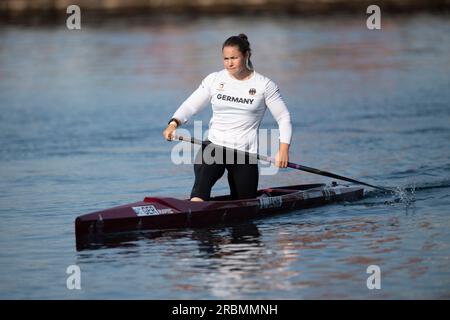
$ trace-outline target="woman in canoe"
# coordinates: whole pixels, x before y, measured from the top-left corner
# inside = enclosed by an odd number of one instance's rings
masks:
[[[256,154],[258,150],[258,129],[267,107],[279,125],[279,149],[275,159],[276,166],[283,168],[287,166],[289,158],[289,145],[291,140],[292,130],[289,112],[281,96],[277,85],[268,78],[254,71],[250,58],[251,52],[249,41],[244,33],[237,36],[232,36],[223,43],[222,50],[224,70],[212,73],[205,78],[195,92],[181,104],[174,114],[163,133],[164,137],[168,140],[172,140],[175,129],[186,122],[195,114],[205,108],[208,103],[212,104],[213,115],[209,124],[208,140],[216,145]],[[259,174],[257,163],[251,163],[247,156],[245,163],[240,162],[218,161],[213,162],[205,161],[202,156],[200,161],[194,164],[195,181],[191,194],[191,201],[209,201],[212,187],[221,177],[227,169],[231,198],[236,199],[256,198]]]

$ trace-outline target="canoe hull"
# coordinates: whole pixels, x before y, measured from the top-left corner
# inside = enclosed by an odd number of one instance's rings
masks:
[[[75,221],[75,230],[77,245],[100,235],[108,235],[118,233],[151,230],[204,227],[213,225],[236,222],[302,209],[320,206],[336,202],[360,200],[364,195],[364,189],[357,187],[351,187],[334,185],[330,187],[323,184],[304,185],[270,188],[258,191],[259,198],[242,200],[229,200],[227,196],[217,197],[205,202],[194,202],[172,198],[159,198],[147,197],[142,201],[91,213],[77,217]]]

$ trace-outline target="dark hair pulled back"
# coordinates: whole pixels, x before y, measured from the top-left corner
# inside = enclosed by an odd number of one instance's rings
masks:
[[[250,59],[251,55],[251,50],[247,35],[246,35],[242,33],[240,35],[234,36],[229,37],[223,44],[222,49],[227,46],[234,46],[238,47],[239,51],[244,55],[248,52],[248,61],[247,66],[249,69],[253,69],[253,65]]]

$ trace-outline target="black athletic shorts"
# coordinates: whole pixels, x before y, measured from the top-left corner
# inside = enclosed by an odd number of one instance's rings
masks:
[[[256,158],[250,157],[235,151],[225,150],[219,146],[208,144],[208,146],[202,145],[202,150],[198,152],[194,165],[195,181],[191,194],[191,198],[198,197],[206,201],[210,199],[212,186],[223,176],[226,168],[228,174],[228,181],[230,189],[230,194],[232,199],[241,199],[256,198],[259,175],[258,166]]]

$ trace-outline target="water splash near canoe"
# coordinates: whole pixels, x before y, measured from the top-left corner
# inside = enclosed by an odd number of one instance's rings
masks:
[[[416,187],[414,182],[410,187],[404,187],[398,186],[394,188],[393,192],[394,196],[398,199],[398,202],[403,204],[407,207],[411,206],[415,201],[415,197]]]
[[[421,189],[417,188],[415,182],[414,184],[403,186],[389,187],[390,192],[386,192],[378,190],[371,190],[365,192],[365,199],[376,198],[383,198],[378,201],[360,201],[355,205],[359,205],[363,204],[368,206],[389,205],[402,204],[406,207],[411,207],[416,200],[416,191]]]

